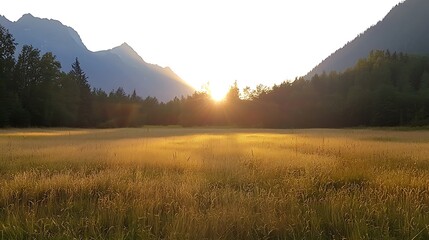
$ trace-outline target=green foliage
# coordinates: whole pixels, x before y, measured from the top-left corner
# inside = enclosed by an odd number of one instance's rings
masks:
[[[86,75],[82,69],[77,57],[72,65],[72,69],[69,73],[70,80],[71,79],[77,87],[78,105],[78,112],[77,121],[76,126],[87,127],[91,125],[91,117],[92,107],[91,90]]]
[[[0,127],[9,125],[11,116],[13,113],[13,108],[8,104],[15,99],[13,94],[9,93],[10,86],[13,72],[13,68],[15,64],[14,56],[16,43],[13,37],[9,32],[9,31],[2,26],[0,26]]]
[[[428,93],[427,88],[429,80],[427,72],[429,68],[428,57],[408,55],[396,52],[392,54],[388,51],[372,51],[367,59],[361,59],[355,66],[340,74],[336,73],[316,75],[309,81],[298,79],[291,83],[284,83],[277,87],[267,94],[267,100],[281,107],[285,118],[283,127],[335,127],[358,126],[388,126],[413,124],[414,119],[427,120],[428,111],[426,107],[428,103]],[[274,127],[282,127],[281,124]]]

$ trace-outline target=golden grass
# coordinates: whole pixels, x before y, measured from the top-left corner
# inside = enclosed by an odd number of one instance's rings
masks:
[[[0,239],[83,239],[344,239],[429,239],[429,131],[353,130],[279,130],[144,128],[104,130],[48,129],[6,130],[0,131]]]

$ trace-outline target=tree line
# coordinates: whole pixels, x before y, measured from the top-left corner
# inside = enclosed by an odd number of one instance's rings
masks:
[[[38,49],[25,45],[15,60],[16,42],[7,29],[0,26],[0,127],[56,127],[137,127],[145,125],[221,126],[281,128],[377,126],[422,125],[429,125],[429,57],[385,51],[372,51],[366,59],[362,59],[353,67],[342,73],[333,72],[316,75],[309,80],[301,78],[268,88],[261,85],[255,89],[245,88],[241,92],[236,83],[232,86],[223,102],[214,102],[207,92],[196,92],[189,96],[177,98],[165,103],[159,101],[154,97],[141,98],[135,91],[128,95],[121,87],[108,93],[100,89],[91,89],[84,71],[77,58],[72,64],[71,71],[64,73],[54,54],[49,52],[42,55]]]

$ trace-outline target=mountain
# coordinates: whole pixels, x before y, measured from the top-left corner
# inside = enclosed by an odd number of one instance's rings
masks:
[[[60,22],[56,20],[36,18],[30,14],[25,14],[18,21],[14,22],[10,21],[4,17],[0,15],[0,24],[9,29],[18,44],[16,53],[19,54],[23,45],[33,45],[33,47],[40,49],[42,53],[49,52],[53,52],[61,63],[64,71],[68,71],[77,56],[82,66],[88,77],[91,87],[100,88],[108,92],[121,86],[126,92],[130,93],[135,89],[138,95],[143,97],[150,96],[156,97],[160,100],[165,101],[171,100],[176,96],[186,95],[191,94],[194,90],[188,85],[168,67],[164,68],[157,65],[147,63],[126,43],[114,48],[107,50],[95,52],[88,50],[82,41],[78,33],[72,28],[64,25]]]
[[[353,40],[327,58],[307,74],[305,78],[309,79],[316,74],[320,74],[324,72],[337,71],[343,71],[348,68],[354,66],[357,61],[368,56],[371,50],[388,50],[391,52],[402,52],[412,54],[429,55],[429,0],[407,0],[395,6],[384,18],[384,19],[368,29]]]

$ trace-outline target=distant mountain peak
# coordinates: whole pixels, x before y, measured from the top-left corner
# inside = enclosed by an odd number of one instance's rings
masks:
[[[127,51],[131,51],[135,52],[134,50],[128,43],[124,42],[122,44],[111,49],[112,50],[116,50],[114,49],[118,50]]]
[[[125,42],[120,45],[112,49],[113,50],[122,51],[129,55],[133,55],[133,56],[141,58],[138,54],[128,43]]]
[[[29,24],[40,23],[42,21],[52,21],[44,18],[34,17],[31,13],[27,13],[23,15],[15,22],[22,24]],[[58,20],[57,22],[59,22]]]
[[[128,43],[125,42],[120,45],[110,50],[109,51],[115,54],[119,57],[124,61],[126,62],[130,62],[130,60],[133,62],[139,62],[146,63],[143,59]]]
[[[18,21],[22,20],[20,21],[22,21],[30,19],[33,19],[37,17],[35,17],[30,13],[27,13],[23,15]]]
[[[37,18],[35,17],[30,13],[25,13],[27,14],[23,14],[22,18]]]
[[[6,23],[11,23],[5,16],[1,15],[0,16],[0,21],[2,22],[6,22],[4,23],[8,22]]]
[[[127,43],[125,42],[123,43],[118,47],[128,49],[132,49],[132,47]]]
[[[30,13],[26,13],[19,19],[15,22],[22,24],[29,25],[33,25],[37,24],[38,25],[42,25],[46,26],[49,25],[53,25],[57,27],[66,28],[71,28],[67,26],[66,26],[59,21],[57,20],[45,18],[36,17],[34,16]]]

